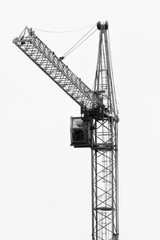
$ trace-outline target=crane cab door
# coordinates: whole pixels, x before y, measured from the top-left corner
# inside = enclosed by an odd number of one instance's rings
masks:
[[[71,117],[71,146],[82,148],[80,147],[91,147],[91,137],[90,126],[90,122],[84,121],[80,118],[82,117]]]

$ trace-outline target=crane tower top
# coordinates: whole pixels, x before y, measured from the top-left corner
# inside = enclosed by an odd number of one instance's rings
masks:
[[[109,26],[108,23],[108,21],[106,21],[103,25],[100,21],[98,22],[97,23],[97,29],[100,30],[107,30]]]

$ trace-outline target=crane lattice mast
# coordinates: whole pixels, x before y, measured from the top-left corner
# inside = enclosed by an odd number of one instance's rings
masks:
[[[102,113],[95,116],[92,120],[93,127],[92,134],[92,149],[91,147],[92,155],[92,232],[94,240],[117,240],[119,235],[118,218],[118,140],[118,131],[117,127],[118,119],[118,110],[116,104],[116,98],[114,88],[111,64],[110,53],[109,51],[108,24],[102,24],[98,23],[97,26],[100,31],[98,54],[97,66],[95,80],[94,92],[102,99],[104,108],[108,114],[106,115]]]
[[[26,27],[21,35],[13,40],[13,43],[21,50],[46,74],[81,107],[81,117],[71,117],[71,145],[78,148],[88,147],[91,148],[92,189],[92,240],[118,240],[119,234],[118,203],[118,120],[119,122],[113,78],[110,54],[108,30],[108,23],[101,24],[99,21],[96,26],[99,31],[99,41],[97,65],[94,86],[94,90],[92,90],[65,65],[61,58],[59,58],[38,38],[33,30]]]

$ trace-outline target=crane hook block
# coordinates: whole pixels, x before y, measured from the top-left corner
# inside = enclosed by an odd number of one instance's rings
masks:
[[[106,20],[105,24],[101,24],[100,20],[98,23],[97,21],[97,29],[100,30],[107,30],[108,28],[108,22]]]

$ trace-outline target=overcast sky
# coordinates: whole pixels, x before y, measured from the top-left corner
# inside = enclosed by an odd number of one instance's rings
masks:
[[[87,240],[91,239],[91,218],[90,149],[75,149],[70,146],[70,116],[80,116],[79,106],[60,89],[31,61],[12,43],[13,38],[19,36],[25,26],[52,31],[66,31],[88,26],[94,24],[98,21],[109,21],[110,37],[115,85],[120,115],[119,132],[120,191],[120,239],[127,240],[159,240],[160,217],[160,176],[159,172],[160,164],[159,148],[160,130],[159,124],[160,120],[159,106],[160,102],[160,69],[159,65],[160,47],[160,2],[156,0],[126,0],[118,1],[100,0],[60,1],[48,0],[44,1],[32,0],[25,1],[15,0],[2,0],[0,17],[1,43],[0,95],[1,113],[0,136],[1,140],[0,179],[0,240],[64,240]],[[92,89],[95,74],[98,44],[98,30],[93,36],[65,59],[64,61],[76,75],[80,77]],[[70,48],[86,33],[87,29],[81,31],[65,34],[52,34],[36,31],[37,35],[60,57]]]

